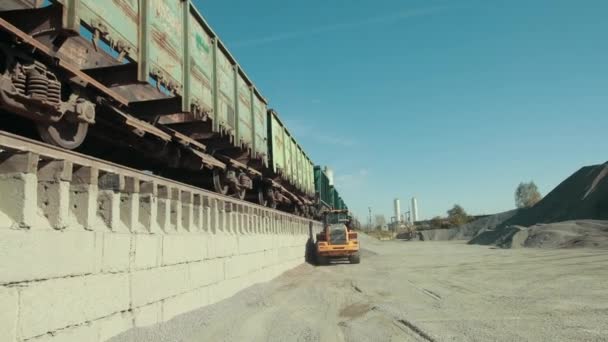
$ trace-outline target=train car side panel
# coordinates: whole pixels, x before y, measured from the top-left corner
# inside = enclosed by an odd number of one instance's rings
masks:
[[[291,137],[287,132],[285,128],[283,127],[286,145],[285,147],[286,155],[286,163],[285,167],[286,171],[285,178],[290,184],[295,184],[294,169],[294,162],[293,164],[294,159],[293,146],[294,146],[293,141]]]
[[[99,30],[105,40],[112,41],[116,48],[126,48],[131,52],[130,56],[137,61],[137,53],[139,48],[138,39],[139,22],[140,10],[138,1],[122,0],[107,1],[89,0],[81,0],[80,5],[77,11],[79,17],[87,26],[93,30]],[[67,0],[62,0],[61,3],[65,3]]]
[[[213,52],[214,45],[211,37],[196,17],[191,18],[190,33],[190,47],[191,75],[190,94],[192,103],[198,105],[203,112],[209,113],[213,112],[214,106],[214,92],[213,81],[214,77]]]
[[[271,168],[274,173],[287,175],[286,162],[286,146],[287,144],[285,140],[284,129],[272,111],[268,111],[269,131],[269,149],[272,163]]]
[[[1,1],[0,2],[0,11],[4,11],[15,10],[24,9],[35,8],[37,4],[38,0],[3,0]]]
[[[254,124],[254,154],[263,160],[263,165],[268,165],[268,142],[267,117],[267,113],[266,104],[262,98],[254,91],[253,98]]]
[[[237,82],[238,92],[238,101],[237,108],[238,126],[237,130],[238,134],[237,138],[239,146],[247,146],[252,149],[253,141],[253,128],[252,97],[252,88],[241,74],[238,74]]]
[[[298,179],[297,183],[298,189],[304,193],[305,193],[306,189],[305,188],[304,173],[305,175],[303,161],[304,157],[303,152],[300,146],[298,145],[296,146],[297,162],[297,177]]]
[[[178,91],[181,89],[183,78],[183,36],[184,32],[183,7],[189,2],[169,0],[150,0],[147,14],[150,25],[150,38],[149,42],[150,46],[148,50],[150,66],[150,73],[157,77],[158,81],[165,86],[168,90],[174,89]]]
[[[217,51],[217,70],[216,68],[218,86],[217,99],[218,106],[216,119],[219,126],[232,131],[233,135],[235,132],[236,113],[235,102],[235,92],[236,88],[235,83],[235,67],[224,52],[218,48]]]
[[[310,197],[314,197],[315,190],[314,179],[314,166],[311,160],[307,158],[306,161],[308,180],[307,189],[307,193]]]

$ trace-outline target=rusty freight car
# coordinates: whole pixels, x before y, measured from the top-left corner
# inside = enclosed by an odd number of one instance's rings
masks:
[[[220,193],[312,217],[316,211],[313,163],[280,120],[276,112],[268,109],[268,102],[190,0],[3,0],[0,4],[0,103],[1,129],[13,129],[17,118],[23,118],[35,127],[39,138],[48,143],[67,149],[79,149],[103,158],[214,190]]]

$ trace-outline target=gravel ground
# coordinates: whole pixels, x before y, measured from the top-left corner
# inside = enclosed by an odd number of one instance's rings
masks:
[[[111,341],[182,341],[186,342],[221,341],[608,341],[608,251],[588,248],[560,250],[532,249],[500,249],[457,242],[431,242],[377,241],[365,236],[360,240],[365,248],[360,265],[339,264],[322,267],[303,265],[268,283],[254,286],[225,301],[177,317],[167,323],[152,327],[132,330],[117,337]]]

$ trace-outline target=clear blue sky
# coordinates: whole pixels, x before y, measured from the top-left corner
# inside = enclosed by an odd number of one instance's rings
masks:
[[[520,181],[534,180],[544,195],[581,166],[608,161],[608,0],[515,0],[505,1],[473,0],[318,0],[300,1],[266,0],[254,1],[194,0],[202,12],[317,164],[329,164],[335,171],[337,185],[348,205],[366,223],[368,205],[377,213],[392,215],[392,198],[401,197],[403,210],[411,196],[418,197],[420,213],[424,219],[443,214],[457,202],[472,214],[492,213],[514,208],[513,192]]]

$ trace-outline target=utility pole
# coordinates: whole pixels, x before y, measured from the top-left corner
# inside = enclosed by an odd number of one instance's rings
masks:
[[[372,210],[371,205],[369,208],[368,206],[369,214],[369,230],[373,230],[372,223]]]

